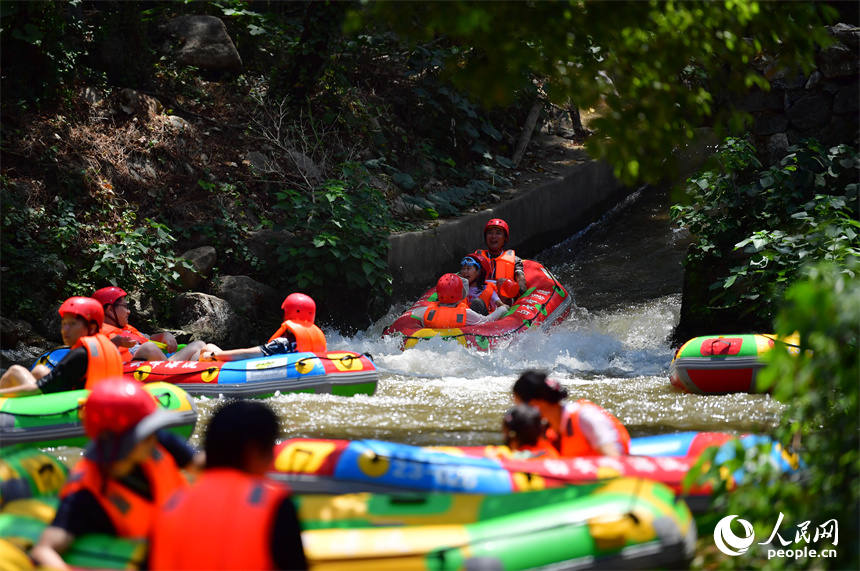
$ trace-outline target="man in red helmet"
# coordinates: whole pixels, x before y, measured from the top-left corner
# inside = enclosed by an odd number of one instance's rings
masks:
[[[190,343],[177,352],[177,342],[172,333],[165,331],[149,336],[141,332],[128,323],[130,312],[126,292],[119,287],[109,286],[95,291],[91,296],[102,304],[104,312],[104,322],[101,332],[109,337],[119,348],[124,361],[138,360],[145,361],[196,361],[202,349],[218,350],[217,346],[211,345],[199,340]],[[155,342],[161,343],[172,356],[168,357]]]
[[[495,218],[488,221],[484,229],[484,236],[487,250],[478,250],[474,253],[484,256],[491,262],[492,270],[487,276],[487,280],[495,280],[504,302],[509,304],[527,290],[527,283],[521,258],[517,257],[512,249],[505,250],[504,248],[509,239],[509,231],[508,224],[502,219]],[[503,285],[506,280],[511,280],[517,284],[519,292],[513,295],[516,290],[504,292],[510,288]],[[503,293],[513,294],[507,296]]]
[[[65,344],[71,349],[62,360],[52,369],[44,365],[37,365],[32,372],[19,365],[12,365],[0,379],[0,395],[5,397],[57,392],[92,388],[104,378],[122,375],[122,360],[118,350],[108,338],[99,332],[103,322],[103,309],[97,300],[84,297],[73,297],[66,300],[57,311],[61,317],[61,335]]]
[[[176,491],[185,486],[185,479],[178,468],[189,466],[198,467],[202,465],[202,454],[197,453],[178,437],[162,429],[168,427],[175,419],[174,415],[158,407],[155,400],[139,382],[119,377],[103,381],[93,389],[83,408],[83,426],[91,441],[60,493],[61,501],[53,521],[42,533],[30,556],[43,568],[70,569],[61,557],[77,536],[96,533],[135,539],[145,539],[150,535],[158,511]]]
[[[421,320],[425,327],[436,329],[456,328],[468,325],[477,325],[495,321],[507,312],[508,308],[505,304],[500,306],[487,316],[481,315],[470,308],[467,301],[468,287],[468,281],[456,274],[444,274],[437,282],[436,289],[437,300],[430,303],[426,306],[416,308],[412,313],[413,318]]]
[[[314,324],[316,307],[314,300],[310,297],[301,293],[294,293],[287,296],[282,305],[284,312],[284,321],[278,330],[266,344],[255,347],[227,350],[201,350],[199,361],[234,361],[297,352],[323,352],[327,350],[327,345],[324,333]]]

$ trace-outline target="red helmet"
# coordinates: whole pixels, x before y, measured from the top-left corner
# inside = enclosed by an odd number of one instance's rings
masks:
[[[99,289],[90,296],[100,302],[102,306],[109,305],[113,305],[119,298],[127,295],[127,292],[120,288],[115,286],[110,286]]]
[[[438,300],[442,303],[457,303],[464,299],[468,292],[465,282],[461,277],[455,274],[449,273],[439,278],[437,282],[436,289]]]
[[[501,219],[495,218],[488,221],[485,226],[484,231],[485,237],[489,228],[494,227],[500,228],[504,231],[505,237],[505,242],[507,242],[509,238],[509,228],[507,223]]]
[[[137,425],[145,418],[157,410],[157,404],[152,395],[145,390],[142,383],[129,379],[121,378],[105,379],[95,386],[85,403],[83,423],[86,435],[94,439],[108,432],[119,436]]]
[[[88,322],[95,321],[101,330],[104,320],[104,311],[102,306],[99,302],[92,298],[84,297],[72,297],[65,300],[58,310],[59,315],[72,314],[82,317]]]
[[[316,307],[314,300],[307,295],[300,293],[294,293],[287,296],[281,306],[284,311],[284,319],[314,323]]]

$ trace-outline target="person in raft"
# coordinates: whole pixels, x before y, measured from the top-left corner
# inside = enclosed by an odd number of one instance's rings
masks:
[[[586,400],[563,404],[560,402],[568,396],[567,390],[541,372],[530,370],[523,373],[513,386],[513,395],[515,404],[524,403],[536,408],[555,434],[551,441],[562,457],[590,456],[594,455],[617,456],[629,454],[630,438],[629,433],[619,420],[597,405]]]
[[[287,296],[282,305],[284,313],[284,320],[281,326],[266,344],[255,347],[229,350],[201,350],[199,361],[234,361],[297,352],[324,352],[327,348],[325,336],[319,327],[314,324],[316,308],[314,300],[310,297],[301,293],[294,293]]]
[[[33,368],[32,372],[19,365],[12,365],[0,379],[0,396],[5,397],[33,395],[92,388],[106,378],[122,375],[122,359],[115,345],[104,335],[99,332],[103,322],[103,309],[97,300],[84,297],[70,297],[57,310],[61,317],[61,335],[64,343],[71,349],[62,360],[51,369],[41,364]]]
[[[219,350],[217,346],[208,344],[199,340],[190,343],[177,352],[178,343],[172,333],[165,331],[148,336],[129,324],[130,311],[126,292],[119,287],[109,286],[95,291],[91,296],[102,304],[104,312],[104,323],[101,332],[109,337],[119,347],[124,363],[132,360],[149,361],[196,361],[202,350]],[[167,353],[172,353],[169,358],[155,342],[165,345]]]
[[[468,281],[469,290],[467,296],[467,301],[471,309],[481,315],[487,315],[498,307],[504,305],[497,292],[495,283],[485,281],[491,268],[490,263],[483,255],[473,254],[462,258],[460,276]]]
[[[278,419],[270,407],[260,401],[234,401],[218,409],[208,424],[205,439],[206,469],[193,485],[176,493],[159,513],[150,543],[150,570],[230,570],[307,569],[297,512],[286,487],[277,487],[275,483],[263,478],[273,461],[274,447],[279,430]]]
[[[489,260],[491,267],[486,279],[495,281],[504,302],[508,305],[512,304],[513,300],[524,294],[527,289],[527,283],[521,258],[517,257],[512,249],[505,250],[504,248],[509,239],[509,226],[503,219],[494,218],[487,222],[484,229],[484,237],[487,250],[477,250],[475,254],[481,255]],[[512,280],[515,284],[508,284],[507,280]]]
[[[161,430],[176,420],[170,412],[159,408],[153,396],[137,381],[118,377],[103,381],[93,389],[82,409],[84,431],[91,440],[60,493],[60,503],[53,522],[44,529],[38,541],[31,551],[31,556],[40,567],[54,569],[71,569],[61,558],[77,536],[96,533],[132,539],[146,539],[151,533],[157,511],[179,489],[187,484],[180,467],[199,468],[203,463],[203,455],[190,448],[183,440],[169,432]]]
[[[538,410],[532,406],[522,403],[511,408],[504,414],[502,431],[505,445],[514,453],[514,457],[538,458],[558,458],[559,454],[547,438],[547,427]]]
[[[468,282],[456,274],[448,273],[439,278],[436,287],[437,301],[413,310],[412,317],[421,320],[425,327],[437,329],[455,328],[467,325],[477,325],[496,321],[507,312],[508,308],[505,304],[498,307],[488,315],[481,315],[470,308],[466,299],[468,291]]]

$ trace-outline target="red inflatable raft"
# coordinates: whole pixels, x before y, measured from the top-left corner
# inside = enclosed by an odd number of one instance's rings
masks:
[[[523,260],[528,289],[514,304],[506,314],[495,322],[479,325],[445,329],[433,329],[424,327],[421,321],[412,317],[413,310],[437,300],[435,287],[430,289],[383,332],[383,336],[403,335],[403,349],[412,347],[421,340],[439,336],[448,339],[455,339],[464,346],[485,350],[495,347],[521,333],[545,324],[551,326],[563,320],[571,312],[572,300],[568,292],[548,270],[537,261]]]

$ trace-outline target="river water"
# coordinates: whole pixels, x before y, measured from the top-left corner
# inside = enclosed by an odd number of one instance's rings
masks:
[[[397,304],[374,325],[350,338],[327,332],[329,348],[372,353],[381,376],[375,396],[338,397],[302,394],[279,395],[268,399],[282,420],[282,437],[347,438],[374,438],[419,445],[479,445],[500,443],[501,417],[512,404],[510,389],[521,372],[529,368],[542,369],[568,388],[572,398],[587,398],[615,414],[627,427],[633,437],[689,430],[736,432],[756,431],[774,425],[782,407],[766,395],[699,396],[679,393],[668,384],[668,368],[673,354],[668,339],[678,320],[683,276],[682,259],[691,238],[669,221],[669,193],[666,189],[644,188],[584,231],[535,256],[569,289],[577,306],[566,321],[548,330],[528,332],[506,348],[487,353],[473,351],[455,343],[432,339],[402,353],[395,339],[381,339],[381,331],[406,309],[410,303]],[[200,445],[200,434],[218,401],[198,399],[201,419],[191,443]]]

